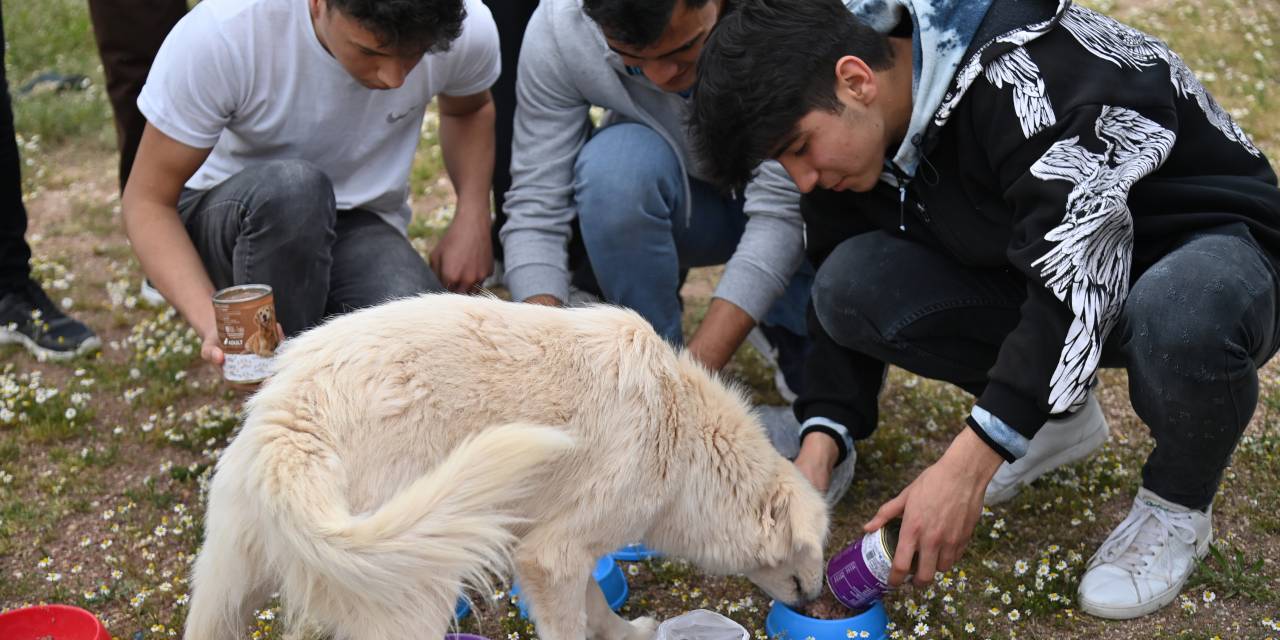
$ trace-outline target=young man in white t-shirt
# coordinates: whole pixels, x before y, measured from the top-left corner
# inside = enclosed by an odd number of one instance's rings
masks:
[[[483,280],[492,269],[489,198],[494,152],[494,113],[488,89],[500,72],[497,33],[488,9],[477,0],[204,0],[178,24],[163,44],[137,103],[148,122],[123,199],[125,230],[149,279],[203,337],[203,358],[221,366],[211,296],[216,289],[241,283],[264,283],[273,286],[278,317],[286,335],[305,330],[331,315],[393,298],[446,288],[465,292]],[[443,158],[457,193],[456,216],[427,265],[405,235],[411,214],[407,200],[409,174],[425,109],[437,97]]]

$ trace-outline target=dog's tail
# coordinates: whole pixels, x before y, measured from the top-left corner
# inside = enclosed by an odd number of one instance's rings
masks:
[[[326,623],[347,637],[420,637],[435,624],[445,624],[452,619],[453,607],[464,585],[487,586],[489,574],[507,569],[514,536],[510,528],[521,521],[509,506],[529,496],[537,485],[529,480],[551,461],[572,448],[572,438],[561,429],[527,424],[510,424],[489,428],[462,443],[431,471],[418,478],[370,514],[351,515],[333,466],[325,463],[277,470],[276,474],[291,474],[292,480],[278,483],[288,494],[268,498],[279,517],[275,523],[285,555],[295,559],[294,567],[277,567],[283,575],[281,595],[302,619]]]

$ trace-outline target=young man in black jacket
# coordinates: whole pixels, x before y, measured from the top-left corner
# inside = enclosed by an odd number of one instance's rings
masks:
[[[1126,367],[1133,406],[1157,441],[1131,512],[1095,553],[1079,589],[1082,610],[1111,619],[1143,616],[1172,602],[1211,539],[1211,505],[1224,468],[1258,401],[1257,371],[1279,346],[1276,261],[1280,253],[1280,190],[1269,162],[1166,44],[1067,0],[871,0],[843,5],[837,0],[749,0],[722,21],[703,51],[692,119],[698,149],[723,184],[740,184],[762,159],[778,158],[801,189],[810,259],[821,266],[814,286],[808,392],[795,404],[806,435],[797,464],[818,486],[876,425],[876,401],[887,363],[956,384],[978,397],[972,413],[946,453],[876,514],[869,531],[900,515],[903,527],[890,582],[902,582],[915,558],[919,584],[955,564],[986,502],[1005,500],[1041,474],[1092,452],[1106,439],[1107,427],[1091,391],[1100,366]]]

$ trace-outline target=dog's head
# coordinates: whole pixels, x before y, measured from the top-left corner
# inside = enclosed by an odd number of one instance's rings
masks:
[[[273,308],[269,306],[262,306],[257,309],[254,316],[256,322],[262,330],[274,332],[275,328],[275,324]]]
[[[824,548],[829,522],[827,503],[790,462],[777,452],[741,393],[736,393],[699,369],[687,366],[686,389],[677,396],[678,409],[671,414],[681,423],[676,430],[694,437],[687,439],[689,449],[676,497],[646,538],[661,550],[684,557],[711,572],[744,574],[773,598],[791,605],[800,605],[821,595],[825,573]]]
[[[783,460],[785,467],[777,469],[773,485],[760,510],[761,515],[756,543],[760,562],[758,567],[745,572],[747,577],[774,599],[795,607],[817,598],[824,588],[825,568],[824,549],[829,521],[828,509],[824,500],[788,461]]]

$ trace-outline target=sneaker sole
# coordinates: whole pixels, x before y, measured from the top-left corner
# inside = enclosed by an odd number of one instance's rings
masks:
[[[38,359],[57,361],[65,361],[98,350],[101,346],[100,339],[96,336],[86,339],[75,351],[56,351],[42,347],[24,334],[6,329],[0,329],[0,345],[15,344],[21,345],[29,352]]]
[[[1114,620],[1127,620],[1149,615],[1169,605],[1177,598],[1186,582],[1194,572],[1194,567],[1179,582],[1152,600],[1128,607],[1108,606],[1104,604],[1091,602],[1080,597],[1080,607],[1082,611],[1096,617]],[[1197,563],[1208,554],[1209,545],[1213,538],[1212,530],[1203,545],[1197,547],[1196,554]]]
[[[1069,465],[1086,459],[1104,444],[1109,437],[1109,426],[1104,421],[1104,428],[1098,430],[1089,438],[1048,458],[1035,470],[1024,479],[1001,490],[987,494],[984,498],[984,505],[991,506],[1003,503],[1017,496],[1022,489],[1044,475],[1060,467]]]

